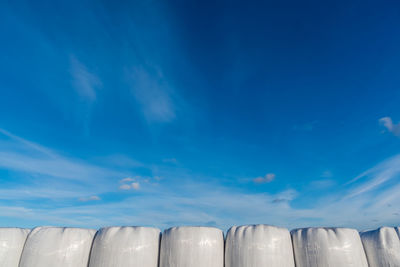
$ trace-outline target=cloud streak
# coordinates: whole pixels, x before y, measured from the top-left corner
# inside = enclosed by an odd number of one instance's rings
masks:
[[[349,198],[377,189],[385,184],[391,180],[398,179],[400,178],[400,154],[390,158],[382,162],[370,169],[364,172],[353,179],[346,184],[351,184],[355,183],[360,180],[364,179],[366,181],[356,187],[352,190],[350,192],[346,197]]]
[[[73,86],[77,93],[83,101],[90,103],[95,102],[97,94],[96,93],[96,89],[102,86],[101,80],[94,74],[88,71],[87,67],[80,62],[76,57],[72,56],[70,58],[72,81]]]
[[[149,66],[136,66],[130,73],[130,78],[132,86],[132,92],[145,118],[149,122],[170,122],[174,120],[176,116],[176,107],[173,98],[173,91],[169,85],[162,72],[157,68]]]
[[[256,193],[245,188],[235,188],[219,183],[218,179],[187,173],[180,167],[163,169],[158,165],[158,172],[165,178],[154,183],[144,178],[130,174],[125,174],[74,159],[66,158],[54,151],[1,129],[0,141],[6,149],[0,153],[1,168],[25,174],[34,175],[35,183],[20,183],[17,187],[3,186],[0,190],[0,218],[10,219],[28,227],[39,224],[68,225],[91,227],[98,227],[115,224],[136,224],[157,226],[163,228],[176,224],[192,225],[209,224],[226,229],[233,224],[264,223],[280,225],[290,228],[308,226],[342,226],[363,228],[398,222],[400,211],[395,204],[400,202],[400,187],[398,183],[400,176],[400,154],[390,158],[367,170],[344,185],[335,185],[338,189],[323,195],[313,197],[313,202],[307,206],[301,205],[302,192],[291,188],[275,193]],[[258,177],[263,183],[274,181],[275,175],[270,173],[262,177]],[[126,194],[117,189],[124,190],[133,190],[136,194]]]
[[[25,177],[33,177],[35,181],[45,180],[54,184],[70,184],[70,186],[85,185],[89,185],[92,190],[98,190],[101,188],[106,188],[111,179],[117,179],[126,175],[126,173],[88,163],[84,161],[77,159],[65,157],[52,150],[30,141],[12,134],[5,130],[0,129],[0,143],[3,148],[0,152],[0,168],[12,171]],[[57,192],[57,187],[52,189]],[[32,193],[27,193],[28,197]]]
[[[83,202],[94,201],[99,201],[102,199],[98,196],[97,196],[93,195],[95,196],[85,197],[79,198],[79,201]]]

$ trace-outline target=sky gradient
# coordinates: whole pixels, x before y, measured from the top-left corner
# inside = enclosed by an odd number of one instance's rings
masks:
[[[163,228],[176,225],[209,225],[226,229],[232,225],[262,223],[294,228],[308,226],[343,226],[364,229],[385,225],[400,225],[400,215],[400,3],[395,1],[256,1],[18,1],[0,1],[0,197],[0,226],[32,227],[39,225],[98,227],[113,225],[145,225]]]

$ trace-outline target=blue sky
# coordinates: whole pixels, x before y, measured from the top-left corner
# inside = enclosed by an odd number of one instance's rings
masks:
[[[308,226],[343,226],[363,229],[400,223],[400,49],[400,4],[394,1],[267,1],[263,3],[243,1],[157,1],[1,1],[0,6],[0,198],[0,226],[66,225],[96,228],[109,225],[146,225],[164,228],[176,225],[209,225],[225,229],[232,225],[263,223],[294,228]]]

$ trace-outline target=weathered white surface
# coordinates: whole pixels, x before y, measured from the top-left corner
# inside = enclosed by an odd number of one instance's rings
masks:
[[[161,242],[160,267],[224,267],[224,245],[223,232],[217,228],[203,227],[174,227],[164,231]]]
[[[27,236],[31,229],[11,228],[0,228],[0,267],[18,267],[19,262],[21,255]]]
[[[158,265],[160,238],[160,230],[155,228],[141,227],[110,227],[101,229],[97,233],[93,245],[90,258],[90,267],[157,267]]]
[[[400,266],[400,240],[395,228],[383,227],[378,229],[371,231],[361,233],[361,237],[370,267],[396,267]]]
[[[292,237],[296,266],[299,267],[366,267],[368,266],[366,257],[363,248],[360,237],[357,231],[353,229],[343,228],[305,228],[292,231]]]
[[[72,228],[44,227],[39,227],[32,230],[28,237],[22,253],[21,260],[19,267],[87,267],[92,240],[96,231],[88,229]]]
[[[295,267],[294,261],[291,237],[288,229],[265,225],[253,225],[251,226],[234,226],[228,231],[225,246],[225,267],[261,267],[265,266],[272,267]]]

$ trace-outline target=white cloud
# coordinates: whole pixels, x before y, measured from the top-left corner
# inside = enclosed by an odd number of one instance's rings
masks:
[[[253,179],[253,182],[257,184],[260,184],[269,183],[273,181],[275,179],[276,175],[272,173],[269,173],[267,174],[263,177],[258,177]]]
[[[392,117],[384,117],[380,119],[379,120],[380,124],[384,126],[387,130],[387,131],[392,133],[393,135],[398,136],[400,137],[400,123],[394,124],[391,118]]]
[[[128,190],[132,189],[135,190],[139,190],[140,188],[140,183],[138,182],[133,182],[135,183],[127,184],[122,184],[119,188],[119,189],[124,190]]]
[[[142,177],[138,176],[134,178],[128,177],[121,180],[120,179],[120,183],[124,183],[119,187],[121,190],[131,190],[129,189],[138,190],[140,189],[140,183],[136,181],[139,180],[139,179],[145,182],[147,182],[150,180],[148,179],[142,179]],[[128,184],[129,182],[134,182],[129,184]]]
[[[131,187],[135,190],[139,190],[140,188],[140,184],[137,182],[135,182],[131,184]]]
[[[130,178],[127,178],[123,179],[119,182],[123,182],[124,184],[120,185],[119,189],[124,190],[128,190],[132,189],[135,190],[139,190],[140,188],[140,184],[139,182],[135,182],[130,184],[126,184],[128,182],[135,181],[135,179]]]
[[[134,68],[130,75],[130,78],[132,82],[132,92],[137,102],[140,106],[141,110],[147,121],[152,122],[169,122],[175,119],[176,115],[176,108],[172,99],[173,91],[169,86],[162,72],[156,68],[151,66],[143,67],[142,65]]]

